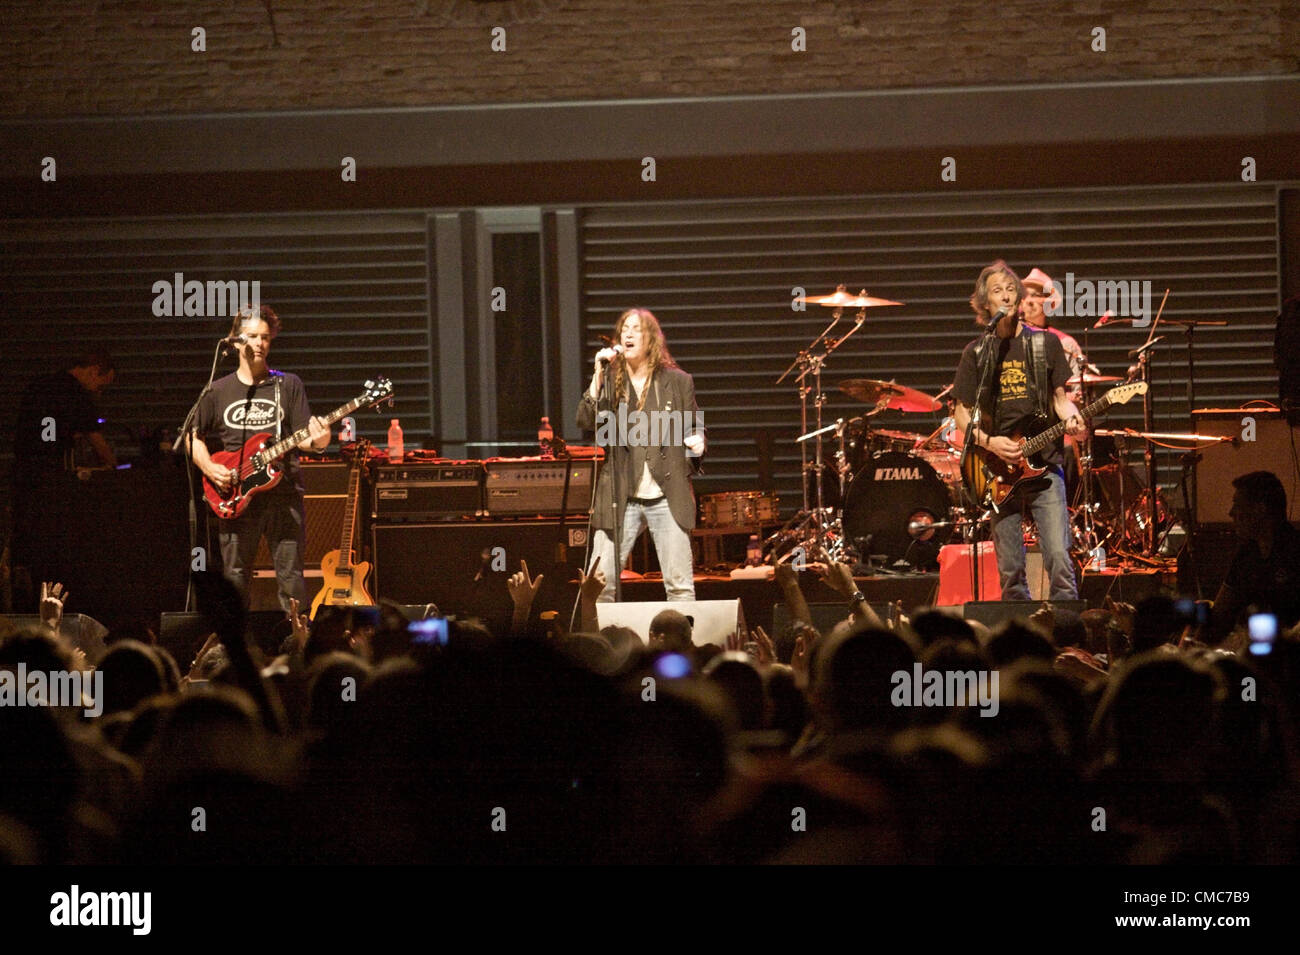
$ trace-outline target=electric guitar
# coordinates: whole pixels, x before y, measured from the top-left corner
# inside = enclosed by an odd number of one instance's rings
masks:
[[[325,605],[346,606],[371,606],[375,602],[364,586],[372,568],[370,562],[353,562],[361,478],[369,459],[371,444],[367,439],[359,439],[354,447],[339,548],[324,554],[321,563],[323,585],[313,601],[309,616],[314,620],[319,608]]]
[[[305,427],[272,444],[270,432],[257,433],[250,438],[239,451],[211,453],[212,462],[238,472],[238,477],[224,493],[204,477],[204,496],[213,512],[220,518],[231,519],[242,514],[253,496],[274,487],[282,477],[283,471],[275,465],[277,461],[309,438],[309,429]],[[392,397],[393,385],[388,379],[381,377],[374,381],[366,380],[364,393],[324,417],[330,425],[363,406],[373,406]]]
[[[1030,457],[1047,448],[1065,433],[1066,421],[1059,422],[1027,440],[1018,433],[1010,435],[1020,446],[1023,456],[1018,463],[1006,462],[990,449],[968,445],[961,459],[961,471],[967,491],[978,506],[1000,513],[1003,505],[1009,497],[1042,483],[1048,468],[1030,464]],[[1147,382],[1136,382],[1115,387],[1078,413],[1086,422],[1112,405],[1128,403],[1135,395],[1145,394],[1148,389]]]

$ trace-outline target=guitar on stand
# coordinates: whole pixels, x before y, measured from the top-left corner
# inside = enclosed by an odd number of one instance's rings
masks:
[[[321,563],[323,585],[313,601],[310,616],[313,621],[321,606],[371,606],[375,602],[365,587],[372,565],[364,561],[355,561],[357,518],[362,476],[369,462],[371,442],[360,438],[353,447],[348,489],[339,548],[324,554]]]
[[[239,451],[211,453],[211,459],[215,463],[237,471],[238,477],[224,493],[204,477],[203,486],[204,496],[213,512],[222,519],[232,519],[242,514],[253,496],[276,486],[284,472],[275,464],[310,436],[307,428],[303,428],[271,445],[272,433],[263,432],[253,435]],[[380,376],[377,380],[365,382],[365,392],[331,412],[324,420],[331,425],[362,406],[372,407],[392,398],[393,388],[391,381]]]
[[[1065,433],[1066,422],[1060,421],[1029,439],[1016,434],[1010,436],[1020,444],[1023,456],[1018,463],[1006,462],[989,449],[967,444],[961,460],[962,477],[969,494],[978,505],[999,514],[1010,496],[1043,482],[1047,467],[1035,467],[1030,458],[1048,447]],[[1099,399],[1080,411],[1080,415],[1086,422],[1113,405],[1126,403],[1137,395],[1146,394],[1148,384],[1141,381],[1112,388]]]

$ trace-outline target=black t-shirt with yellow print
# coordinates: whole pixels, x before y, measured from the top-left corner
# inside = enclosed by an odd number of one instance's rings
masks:
[[[1043,335],[1051,392],[1065,385],[1071,374],[1069,364],[1060,341],[1055,335],[1022,325],[1021,333],[1008,339],[993,337],[990,342],[994,350],[993,393],[984,395],[984,431],[996,435],[1009,435],[1017,433],[1029,437],[1057,421],[1056,413],[1050,410],[1046,422],[1038,419],[1037,404],[1026,365],[1025,338],[1030,335]],[[963,351],[954,385],[954,398],[972,409],[978,388],[976,350],[983,338],[970,342]],[[1039,462],[1060,467],[1063,462],[1064,440],[1060,439],[1038,455]],[[992,415],[992,428],[987,426]]]

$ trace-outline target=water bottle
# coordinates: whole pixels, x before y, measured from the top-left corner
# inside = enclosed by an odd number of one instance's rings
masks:
[[[543,457],[553,457],[552,451],[550,445],[554,435],[548,416],[542,416],[538,431],[538,440],[541,453]]]
[[[340,423],[341,424],[339,439],[340,444],[350,443],[356,441],[355,419],[349,416],[342,419]]]
[[[1092,561],[1094,570],[1099,573],[1106,571],[1106,550],[1100,543],[1091,553]]]
[[[398,418],[393,418],[388,431],[388,440],[387,449],[389,463],[402,463],[404,456],[403,434]]]
[[[748,541],[746,555],[746,566],[760,566],[762,563],[762,550],[758,534],[751,534]]]

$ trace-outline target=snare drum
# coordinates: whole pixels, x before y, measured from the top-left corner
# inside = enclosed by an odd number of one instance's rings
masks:
[[[754,491],[750,492],[724,492],[700,496],[701,526],[708,527],[753,526],[777,521],[779,497],[774,494]]]

